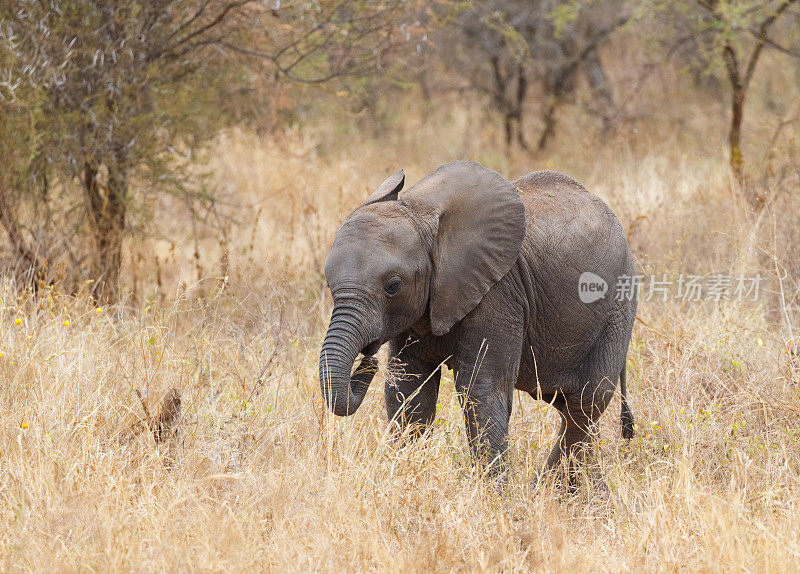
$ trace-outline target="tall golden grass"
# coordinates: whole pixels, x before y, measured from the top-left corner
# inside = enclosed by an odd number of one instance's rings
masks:
[[[131,241],[125,277],[138,291],[119,306],[96,309],[86,294],[63,295],[56,286],[32,295],[5,279],[0,292],[0,567],[5,571],[115,570],[432,571],[640,571],[715,570],[793,571],[800,567],[800,372],[787,351],[786,323],[776,295],[775,268],[798,268],[791,249],[797,180],[776,183],[765,216],[758,219],[732,185],[721,149],[683,143],[680,133],[660,137],[656,124],[641,124],[607,140],[588,134],[580,123],[565,126],[558,148],[539,159],[504,151],[482,114],[471,107],[452,108],[426,123],[406,108],[383,137],[362,139],[358,131],[342,133],[336,122],[265,139],[241,132],[222,133],[208,157],[220,193],[215,232],[196,228],[169,203],[154,210],[171,240]],[[557,419],[552,409],[525,396],[516,397],[511,432],[512,474],[503,492],[484,482],[472,469],[452,380],[444,380],[435,429],[423,439],[399,449],[388,441],[380,376],[356,416],[336,420],[322,406],[317,377],[317,355],[330,308],[321,270],[337,223],[386,175],[403,166],[410,183],[449,159],[474,158],[512,178],[541,167],[569,172],[610,203],[626,228],[643,273],[674,278],[681,273],[760,273],[765,278],[758,302],[642,301],[629,353],[629,390],[637,419],[637,436],[629,443],[620,439],[617,399],[602,420],[595,453],[607,490],[588,480],[573,494],[552,481],[530,486],[553,440]],[[151,426],[163,396],[175,387],[181,395],[180,432],[157,441]],[[784,284],[791,319],[797,286],[791,273]]]

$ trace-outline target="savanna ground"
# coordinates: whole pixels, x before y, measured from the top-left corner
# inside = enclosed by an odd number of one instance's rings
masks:
[[[134,239],[127,244],[124,277],[131,287],[123,304],[97,309],[86,294],[61,295],[58,284],[34,294],[3,282],[0,324],[0,570],[419,571],[638,571],[715,570],[792,571],[800,567],[800,367],[790,359],[785,308],[793,321],[800,259],[797,248],[798,177],[786,129],[772,142],[775,124],[752,122],[753,140],[772,144],[773,155],[751,158],[770,175],[759,184],[770,193],[760,213],[733,184],[724,154],[724,127],[687,107],[646,121],[632,121],[608,138],[578,120],[565,122],[554,149],[537,157],[503,150],[499,130],[477,106],[458,101],[426,110],[412,97],[391,113],[385,133],[365,135],[355,120],[327,121],[264,138],[235,130],[221,134],[197,168],[212,173],[219,192],[219,233],[202,232],[169,201],[152,207],[169,240]],[[317,355],[331,307],[321,270],[340,219],[390,173],[403,166],[410,184],[447,160],[471,157],[511,178],[539,168],[569,172],[610,204],[626,229],[643,274],[761,274],[758,301],[642,300],[628,357],[629,391],[637,422],[637,436],[627,443],[620,438],[618,398],[602,419],[596,455],[608,489],[587,481],[573,494],[549,482],[529,486],[552,443],[557,421],[554,410],[523,395],[516,398],[511,431],[512,475],[503,493],[484,482],[470,465],[461,415],[451,380],[444,380],[434,432],[412,445],[398,449],[388,440],[380,374],[356,416],[338,420],[323,409],[317,375]],[[157,442],[142,422],[157,415],[162,397],[173,387],[181,392],[182,416],[175,435]],[[783,304],[776,278],[785,274]]]

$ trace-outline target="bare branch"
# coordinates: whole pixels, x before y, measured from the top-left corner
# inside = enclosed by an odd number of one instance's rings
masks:
[[[743,88],[746,90],[753,76],[759,56],[767,39],[767,35],[770,28],[781,14],[798,0],[784,0],[773,13],[764,19],[759,26],[756,36],[757,40],[750,57],[742,84]]]
[[[193,16],[192,16],[185,22],[178,26],[174,32],[168,36],[167,41],[171,41],[175,37],[182,33],[186,29],[194,23],[197,19],[201,17],[211,0],[203,0],[203,1]]]
[[[781,52],[785,54],[796,58],[800,58],[800,50],[794,50],[784,47],[768,37],[764,37],[763,40],[766,45]],[[747,30],[754,36],[758,38],[758,31],[752,29]]]
[[[231,14],[236,10],[248,4],[251,4],[255,0],[236,0],[238,1],[228,3],[213,19],[197,29],[189,33],[185,36],[177,40],[170,45],[149,57],[152,59],[163,57],[167,57],[178,58],[200,47],[214,42],[202,41],[191,43],[193,39],[206,33],[218,26]],[[182,46],[185,47],[181,50],[175,52],[173,51]]]

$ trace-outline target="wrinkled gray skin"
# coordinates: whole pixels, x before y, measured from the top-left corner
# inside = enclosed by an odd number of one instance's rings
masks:
[[[566,454],[579,458],[592,427],[611,400],[618,380],[621,386],[623,437],[633,436],[633,418],[626,402],[625,377],[626,355],[637,307],[636,297],[619,300],[615,293],[618,277],[635,275],[634,262],[621,225],[607,205],[566,175],[551,171],[534,172],[511,183],[498,174],[473,162],[455,162],[444,165],[398,197],[404,181],[402,170],[393,175],[341,224],[324,268],[335,305],[320,356],[320,381],[325,402],[336,415],[347,416],[358,410],[377,367],[374,355],[386,341],[390,346],[390,365],[397,374],[387,379],[385,393],[387,415],[400,432],[412,424],[414,433],[421,433],[434,421],[442,363],[453,369],[473,456],[495,473],[504,469],[514,388],[552,404],[562,415],[561,429],[544,468],[555,469]],[[579,277],[585,270],[602,277],[610,288],[603,299],[586,304],[579,299]],[[365,356],[351,378],[351,369],[359,352]]]

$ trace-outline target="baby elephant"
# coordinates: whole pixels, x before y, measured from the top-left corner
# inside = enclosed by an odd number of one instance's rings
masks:
[[[399,196],[405,180],[401,170],[390,177],[340,226],[324,269],[335,306],[320,355],[319,372],[323,396],[330,409],[338,416],[352,415],[362,402],[377,367],[375,355],[381,345],[389,341],[390,365],[401,365],[403,374],[386,379],[385,398],[388,418],[401,428],[421,432],[434,421],[442,363],[453,369],[473,456],[494,474],[504,469],[514,388],[551,404],[562,414],[561,428],[544,470],[557,468],[563,456],[580,456],[594,424],[609,404],[619,379],[622,399],[622,435],[633,437],[633,418],[626,399],[626,355],[637,308],[634,261],[619,221],[606,204],[568,176],[552,171],[537,171],[513,182],[474,162],[456,161],[442,166]],[[351,371],[359,351],[365,356],[352,376]]]

